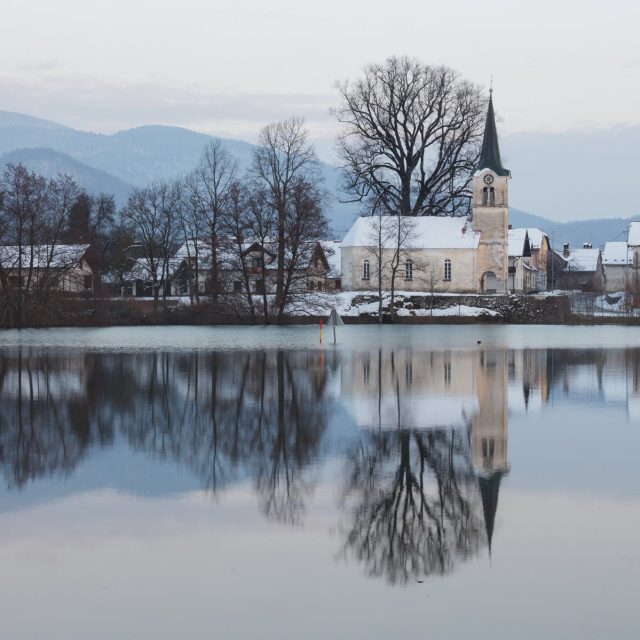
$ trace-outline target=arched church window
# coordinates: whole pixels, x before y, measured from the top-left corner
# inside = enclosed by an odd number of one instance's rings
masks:
[[[363,267],[363,279],[365,280],[369,280],[370,278],[370,265],[369,260],[364,260]]]
[[[483,205],[487,205],[488,203],[488,188],[486,187],[483,188],[482,197],[482,203]]]
[[[492,186],[489,190],[489,204],[491,205],[495,205],[495,188],[493,187]]]
[[[447,258],[444,262],[444,279],[445,281],[449,281],[451,280],[452,272],[452,265],[451,260]]]
[[[404,276],[405,281],[411,281],[413,278],[413,264],[411,260],[410,259],[406,261],[405,266],[405,278]]]

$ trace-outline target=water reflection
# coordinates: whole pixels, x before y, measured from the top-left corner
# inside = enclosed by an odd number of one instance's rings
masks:
[[[508,415],[518,411],[544,411],[548,405],[606,403],[633,417],[640,406],[640,350],[478,350],[423,351],[404,349],[329,352],[301,350],[210,352],[124,353],[41,350],[4,350],[0,355],[0,466],[8,491],[20,490],[31,481],[56,476],[66,479],[97,449],[122,441],[134,450],[188,470],[205,490],[215,495],[240,482],[250,481],[262,512],[270,520],[295,525],[301,525],[320,478],[320,461],[339,460],[340,532],[345,557],[358,559],[367,573],[397,583],[448,573],[461,563],[492,547],[500,488],[509,474]]]

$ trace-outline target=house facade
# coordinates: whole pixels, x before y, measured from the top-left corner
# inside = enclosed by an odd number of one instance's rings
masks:
[[[561,259],[562,268],[556,275],[556,285],[563,289],[574,290],[578,289],[587,292],[600,292],[604,290],[605,284],[605,275],[602,258],[602,253],[599,248],[594,248],[588,243],[584,243],[581,248],[571,248],[569,244],[565,243],[562,252],[555,252]]]
[[[507,293],[509,289],[508,276],[508,187],[510,172],[502,166],[492,100],[490,96],[479,163],[473,177],[472,219],[451,217],[424,217],[370,216],[358,218],[341,243],[342,288],[348,291],[377,291],[381,279],[386,289],[393,279],[396,290],[465,293]]]
[[[609,292],[627,291],[633,286],[637,271],[634,267],[634,252],[627,242],[607,242],[602,253],[602,259],[605,276],[605,289]]]
[[[46,288],[51,290],[73,294],[80,294],[93,291],[94,273],[87,259],[88,244],[80,244],[68,245],[59,244],[55,245],[11,246],[0,246],[0,279],[2,286],[8,288],[27,287],[31,290]]]

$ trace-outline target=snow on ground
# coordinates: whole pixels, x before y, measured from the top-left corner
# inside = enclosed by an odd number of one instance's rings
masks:
[[[349,317],[357,317],[361,315],[378,315],[378,306],[377,293],[359,292],[342,292],[334,295],[326,294],[326,301],[329,311],[334,305],[339,315]],[[453,316],[479,317],[484,316],[500,316],[498,312],[490,309],[479,307],[472,307],[465,305],[453,304],[446,308],[437,308],[432,310],[428,308],[407,308],[403,306],[397,310],[397,315],[402,317]],[[428,299],[432,295],[427,292],[412,292],[398,291],[396,295],[396,300],[404,304],[405,298],[425,298],[423,307],[429,307]],[[359,303],[353,302],[356,297],[376,298],[372,301]],[[383,294],[383,307],[388,307],[391,296]],[[458,295],[452,295],[451,298],[455,299]]]
[[[478,307],[472,307],[465,305],[456,305],[447,308],[429,309],[411,309],[399,308],[396,315],[408,317],[413,316],[419,317],[444,316],[462,316],[469,317],[492,316],[499,316],[500,314],[494,310]]]

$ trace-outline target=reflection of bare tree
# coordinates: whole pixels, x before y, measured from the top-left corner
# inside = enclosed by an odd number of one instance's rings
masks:
[[[365,434],[359,446],[348,458],[348,471],[344,491],[344,504],[350,515],[346,533],[345,551],[364,563],[371,575],[384,577],[392,583],[405,583],[412,578],[450,572],[458,560],[465,560],[477,553],[483,541],[482,507],[476,484],[466,435],[455,430],[440,429],[422,432],[402,429],[398,431],[369,432]]]
[[[254,481],[263,511],[269,517],[294,524],[303,514],[305,500],[314,487],[313,462],[317,458],[327,419],[323,391],[329,368],[319,353],[282,352],[252,352],[96,354],[55,355],[51,352],[0,356],[0,463],[10,486],[20,487],[33,478],[72,471],[90,446],[111,444],[117,432],[122,434],[133,448],[160,459],[175,461],[199,477],[205,488],[215,493],[232,482],[245,479]]]
[[[77,390],[81,375],[91,379],[99,374],[91,360],[85,361],[83,357],[70,358],[53,354],[42,356],[19,350],[0,359],[0,388],[2,395],[0,406],[0,465],[9,487],[22,487],[31,479],[59,474],[69,474],[95,441],[106,443],[111,441],[113,434],[96,416],[94,409]]]

